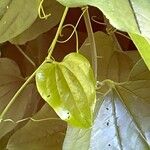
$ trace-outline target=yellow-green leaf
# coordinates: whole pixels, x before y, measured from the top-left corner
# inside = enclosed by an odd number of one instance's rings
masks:
[[[67,55],[62,62],[58,62],[46,63],[39,69],[36,75],[36,82],[38,90],[41,95],[45,101],[49,103],[54,109],[56,112],[62,119],[75,126],[88,128],[92,125],[93,119],[93,114],[95,103],[95,82],[92,69],[88,60],[81,55],[77,53],[72,53],[68,55]]]

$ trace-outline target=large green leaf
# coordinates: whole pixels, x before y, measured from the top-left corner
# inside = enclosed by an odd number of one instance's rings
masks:
[[[147,38],[145,38],[141,36],[136,34],[131,33],[129,34],[134,43],[137,47],[139,51],[139,52],[144,60],[149,69],[150,69],[150,40]]]
[[[38,13],[38,9],[40,0],[5,0],[1,0],[0,3],[0,43],[2,43],[11,39],[18,35],[28,28],[35,20],[37,17]]]
[[[0,18],[2,18],[2,17],[5,12],[7,7],[11,1],[12,0],[4,0],[6,1],[2,0],[4,1],[0,1]]]
[[[97,52],[98,58],[97,57],[98,73],[98,81],[101,81],[105,79],[112,79],[113,81],[120,82],[126,81],[129,73],[132,68],[133,64],[133,62],[129,56],[124,52],[120,51],[115,42],[111,36],[106,34],[102,32],[97,32],[93,34],[95,39]],[[92,51],[89,44],[90,44],[87,37],[84,43],[81,47],[79,51],[85,56],[86,56],[91,63],[92,63],[91,53]]]
[[[68,55],[67,55],[62,62],[58,63],[59,62],[46,63],[39,69],[36,75],[36,81],[38,90],[41,95],[54,109],[59,116],[64,120],[75,126],[84,127],[89,127],[92,125],[93,119],[93,112],[95,104],[95,81],[93,76],[93,72],[89,63],[88,60],[81,55],[77,53],[72,53]]]
[[[60,150],[62,146],[63,141],[66,128],[66,124],[62,121],[48,105],[44,105],[40,111],[32,118],[39,121],[30,121],[22,128],[15,133],[10,139],[8,143],[7,148],[9,150],[53,150]]]
[[[3,117],[1,121],[0,119],[0,138],[1,138],[7,133],[16,127],[17,124],[14,123],[16,122],[24,117],[26,117],[30,116],[36,111],[38,102],[40,98],[37,92],[36,88],[34,84],[29,84],[22,92],[11,106]],[[3,111],[21,85],[23,84],[24,80],[21,75],[18,67],[15,62],[9,59],[5,58],[1,58],[0,61],[0,71],[1,69],[0,76],[0,116]],[[27,96],[28,94],[28,98]]]
[[[16,37],[10,40],[12,42],[10,43],[16,44],[20,44],[18,45],[24,44],[28,41],[32,40],[36,38],[41,34],[49,30],[56,25],[57,25],[60,20],[61,19],[64,8],[63,6],[59,4],[56,0],[45,0],[43,4],[43,7],[46,14],[51,14],[46,20],[44,19],[37,18],[35,22],[26,30],[22,33]]]

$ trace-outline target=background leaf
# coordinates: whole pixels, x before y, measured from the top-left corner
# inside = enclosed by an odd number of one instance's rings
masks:
[[[0,12],[0,43],[2,43],[11,39],[18,35],[28,28],[35,20],[37,17],[38,13],[38,9],[40,0],[29,0],[31,1],[25,0],[1,0],[0,3],[1,8],[2,8]]]
[[[131,59],[132,59],[134,66],[141,58],[141,57],[138,51],[136,50],[131,50],[129,51],[125,51],[125,52],[130,58]]]
[[[59,4],[56,0],[45,0],[43,4],[43,7],[46,14],[52,14],[46,19],[41,19],[38,17],[32,25],[26,30],[22,33],[16,37],[10,40],[11,42],[11,43],[20,45],[24,44],[28,41],[32,40],[36,38],[41,34],[45,32],[46,32],[59,23],[60,19],[61,19],[64,8],[63,6]]]
[[[112,79],[113,81],[122,82],[127,80],[128,76],[129,73],[132,68],[133,64],[133,62],[131,59],[125,52],[121,51],[120,50],[117,46],[115,42],[111,36],[106,34],[102,32],[95,32],[94,35],[96,44],[98,59],[97,57],[98,71],[98,81],[101,81],[105,79]],[[86,39],[86,40],[82,46],[79,51],[91,62],[92,62],[91,53],[91,51],[88,39]]]
[[[140,59],[136,64],[131,71],[129,76],[129,80],[133,81],[138,80],[149,80],[150,76],[150,72],[142,59]]]
[[[9,109],[2,119],[3,119],[0,123],[0,138],[2,138],[5,134],[9,132],[16,127],[17,124],[15,122],[25,117],[25,118],[31,116],[37,109],[38,103],[41,98],[39,96],[36,89],[35,85],[31,83],[32,84],[27,85],[27,86],[23,91],[18,97]],[[1,69],[0,76],[0,91],[1,89],[0,98],[0,114],[2,113],[4,109],[7,105],[16,92],[22,84],[23,84],[24,80],[21,76],[20,71],[18,67],[15,63],[15,62],[9,59],[5,58],[1,58],[0,61],[0,71]],[[8,120],[13,120],[14,122],[14,123],[11,121]],[[28,94],[28,98],[27,96]]]
[[[33,118],[40,121],[29,121],[24,127],[19,130],[11,137],[7,146],[7,149],[10,150],[32,150],[48,150],[50,149],[55,150],[59,150],[61,149],[64,137],[66,126],[65,122],[64,122],[60,119],[58,117],[55,113],[48,105],[44,105],[42,108]]]

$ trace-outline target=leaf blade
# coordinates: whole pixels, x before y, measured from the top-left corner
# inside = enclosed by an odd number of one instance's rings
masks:
[[[47,19],[43,19],[37,18],[33,24],[26,30],[17,36],[10,40],[11,43],[19,45],[25,44],[28,41],[30,41],[36,38],[41,34],[46,32],[58,24],[61,18],[61,17],[64,9],[65,8],[56,1],[54,0],[48,1],[50,0],[45,0],[43,4],[43,8],[46,14],[50,13],[51,14]]]
[[[59,63],[57,62],[53,62],[52,64],[46,63],[39,71],[36,76],[36,81],[38,89],[38,90],[41,95],[55,110],[60,117],[64,120],[75,126],[83,127],[87,128],[91,126],[92,122],[92,118],[95,104],[95,82],[93,72],[88,61],[81,55],[76,53],[72,53],[65,57],[63,61]]]
[[[64,137],[65,130],[66,128],[66,124],[61,120],[58,117],[55,113],[48,105],[44,105],[40,111],[32,118],[38,121],[36,121],[30,120],[26,125],[15,133],[10,139],[8,143],[7,148],[10,150],[18,150],[20,149],[24,150],[32,148],[33,149],[40,149],[38,150],[53,148],[51,149],[57,150],[61,148]],[[30,132],[30,137],[29,135]]]
[[[132,39],[134,43],[137,47],[139,51],[139,52],[144,60],[149,69],[150,69],[150,53],[149,55],[150,49],[150,40],[149,39],[136,34],[130,33],[129,34]]]
[[[32,1],[24,0],[23,1],[17,0],[13,0],[9,1],[9,6],[8,3],[5,3],[5,7],[3,8],[7,9],[7,10],[3,12],[3,15],[0,20],[0,43],[2,43],[11,39],[18,35],[29,27],[34,21],[37,17],[38,13],[38,8],[40,0],[30,0]]]
[[[9,132],[13,130],[18,124],[14,122],[16,122],[20,120],[24,117],[28,117],[34,113],[36,111],[38,103],[40,99],[40,98],[37,92],[35,85],[31,83],[32,84],[27,85],[27,86],[22,92],[16,99],[15,101],[8,110],[0,121],[0,139]],[[17,91],[20,88],[24,81],[23,77],[21,75],[19,68],[15,62],[9,59],[5,58],[1,58],[0,61],[0,71],[1,69],[0,76],[0,91],[1,89],[0,98],[0,115],[4,110],[6,106],[7,106],[11,99]],[[28,95],[28,98],[25,96]],[[16,109],[17,107],[17,111]]]

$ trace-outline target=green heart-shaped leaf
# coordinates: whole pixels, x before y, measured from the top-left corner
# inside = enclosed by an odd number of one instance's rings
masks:
[[[92,69],[88,60],[81,55],[77,53],[72,53],[68,55],[67,55],[62,62],[58,62],[46,63],[39,69],[36,75],[36,82],[38,90],[41,95],[45,101],[49,103],[60,117],[62,119],[75,126],[89,128],[92,124],[93,118],[93,114],[95,103],[95,82]]]

